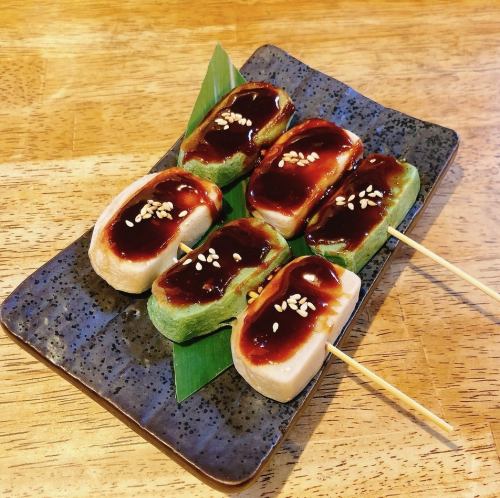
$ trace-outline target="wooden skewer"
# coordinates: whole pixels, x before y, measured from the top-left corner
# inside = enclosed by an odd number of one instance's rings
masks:
[[[393,236],[440,264],[458,276],[475,286],[494,299],[500,302],[500,294],[495,291],[467,273],[438,255],[392,227],[388,227],[388,232]]]
[[[191,248],[182,242],[179,245],[179,247],[183,252],[187,254],[191,252],[192,250]]]
[[[362,373],[380,387],[391,393],[392,395],[418,412],[425,418],[431,421],[441,428],[448,432],[452,432],[455,429],[449,424],[419,403],[373,372],[331,344],[327,343],[326,346],[328,351],[358,371]]]

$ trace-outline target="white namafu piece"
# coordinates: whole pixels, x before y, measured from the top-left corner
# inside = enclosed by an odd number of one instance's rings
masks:
[[[92,266],[96,273],[117,290],[132,293],[140,293],[149,289],[156,277],[176,262],[180,243],[194,244],[208,230],[222,206],[222,193],[215,184],[197,177],[179,168],[171,168],[161,172],[147,175],[135,181],[116,196],[104,210],[97,221],[93,232],[89,250],[89,256]],[[128,248],[124,247],[123,239],[130,240]],[[146,253],[140,254],[142,249],[148,247]]]
[[[357,275],[318,256],[304,256],[294,260],[279,271],[261,293],[235,321],[231,338],[232,355],[236,369],[251,386],[265,396],[280,402],[286,402],[297,396],[320,369],[327,355],[325,343],[334,342],[352,313],[358,299],[361,282]]]

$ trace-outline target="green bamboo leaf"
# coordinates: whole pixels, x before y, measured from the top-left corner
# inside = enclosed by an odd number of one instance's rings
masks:
[[[179,403],[187,398],[204,386],[229,367],[232,363],[232,358],[230,345],[231,327],[228,326],[210,335],[200,339],[195,340],[187,344],[174,344],[174,364],[176,391],[176,398]]]
[[[187,344],[173,344],[173,353],[176,390],[176,397],[179,403],[184,400],[200,389],[233,364],[230,345],[231,326],[227,326],[209,335],[195,340]],[[246,81],[236,68],[232,64],[228,55],[221,46],[217,43],[199,94],[186,130],[186,137],[191,133],[215,104],[232,89]],[[248,216],[245,196],[246,180],[242,179],[224,189],[224,222]]]
[[[207,69],[207,71],[186,129],[185,136],[189,136],[193,131],[201,122],[207,114],[222,97],[235,87],[246,82],[244,78],[231,62],[229,56],[219,43],[217,43]]]
[[[301,256],[313,254],[310,248],[307,244],[305,239],[302,235],[288,241],[290,247],[292,251],[293,257],[294,258]]]

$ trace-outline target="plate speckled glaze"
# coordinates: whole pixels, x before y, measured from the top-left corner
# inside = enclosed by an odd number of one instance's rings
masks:
[[[324,367],[297,398],[285,405],[263,397],[249,386],[232,367],[204,388],[180,405],[176,402],[170,343],[155,331],[147,316],[145,296],[135,297],[113,290],[92,271],[87,255],[90,236],[88,232],[25,280],[2,304],[1,320],[18,342],[96,399],[145,437],[211,485],[227,490],[247,484],[253,480],[279,444],[320,381]],[[404,231],[423,208],[437,182],[454,157],[458,144],[458,136],[453,130],[424,122],[378,104],[340,82],[309,67],[276,47],[267,45],[258,49],[244,65],[242,73],[248,80],[267,81],[286,89],[296,104],[298,119],[318,116],[335,122],[359,135],[365,144],[366,153],[379,152],[405,158],[419,169],[422,187],[417,201],[400,227]],[[390,240],[361,272],[362,292],[356,310],[339,339],[347,333],[396,246],[396,240]],[[153,167],[154,172],[176,163],[179,142]]]

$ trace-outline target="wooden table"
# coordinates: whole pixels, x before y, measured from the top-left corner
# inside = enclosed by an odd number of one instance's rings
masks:
[[[462,142],[456,161],[412,235],[491,286],[500,290],[500,176],[499,171],[500,117],[500,4],[496,2],[305,2],[192,2],[3,0],[0,12],[0,171],[2,199],[0,250],[0,299],[4,297],[30,273],[88,229],[111,197],[136,178],[145,173],[183,131],[216,39],[221,41],[238,66],[261,44],[273,42],[309,64],[341,80],[385,105],[458,130]],[[402,248],[343,348],[459,428],[449,439],[415,418],[336,361],[314,399],[260,479],[242,496],[491,496],[500,494],[499,440],[500,361],[499,308],[492,300],[411,250]],[[197,497],[220,496],[135,434],[104,409],[18,347],[2,332],[0,336],[0,496],[156,496]]]

